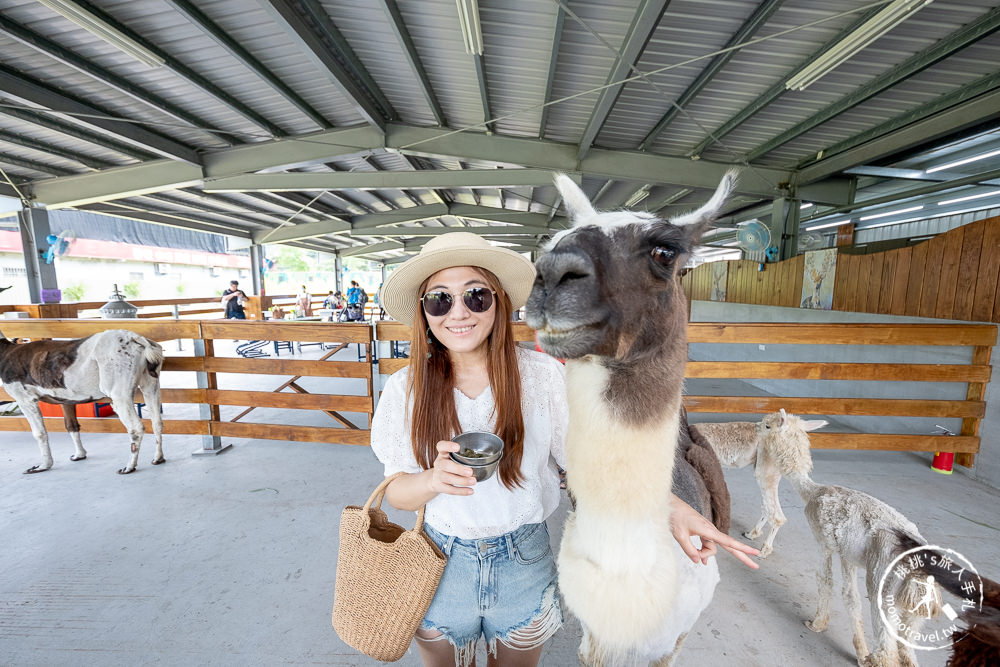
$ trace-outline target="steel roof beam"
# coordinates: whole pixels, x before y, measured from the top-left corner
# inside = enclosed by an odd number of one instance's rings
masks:
[[[543,99],[544,104],[541,110],[538,138],[544,139],[547,121],[551,106],[548,104],[551,98],[562,35],[565,19],[565,13],[561,6],[557,6],[556,11],[557,11],[556,20],[553,32],[548,71]]]
[[[404,243],[397,241],[383,241],[385,242],[350,247],[340,250],[340,255],[344,257],[351,256],[367,255],[390,250],[398,250],[404,248]]]
[[[283,225],[273,230],[264,230],[253,233],[254,243],[278,243],[318,237],[351,231],[351,223],[340,220],[330,219],[304,223]]]
[[[385,98],[377,88],[364,89],[356,78],[363,67],[355,59],[350,71],[330,49],[327,44],[337,46],[339,34],[322,7],[311,0],[267,0],[264,6],[275,20],[296,43],[300,50],[319,71],[328,73],[330,81],[349,101],[365,122],[382,131],[387,119],[395,116],[395,112],[387,101],[383,104],[378,98]],[[340,57],[350,61],[354,55],[341,52]]]
[[[194,86],[200,89],[255,125],[268,131],[272,135],[278,137],[285,135],[283,130],[205,78],[118,21],[104,11],[85,0],[75,0],[76,3],[99,18],[163,59],[165,67]]]
[[[250,232],[237,226],[199,218],[188,214],[180,215],[176,213],[109,202],[110,203],[92,204],[78,207],[82,210],[104,215],[191,229],[204,232],[230,235],[245,238],[251,238]]]
[[[580,139],[577,158],[582,160],[587,154],[607,119],[625,84],[619,82],[628,77],[635,66],[656,29],[661,17],[669,4],[670,0],[641,0],[606,81],[606,86],[601,91]]]
[[[880,197],[862,200],[849,204],[822,211],[801,220],[802,223],[861,208],[865,208],[956,188],[967,185],[978,184],[995,179],[1000,178],[1000,168],[989,171],[907,190]]]
[[[928,49],[915,55],[840,99],[786,131],[752,150],[747,154],[746,159],[752,161],[785,144],[882,92],[948,57],[1000,29],[1000,8],[995,8],[975,21],[964,26]]]
[[[800,164],[797,181],[804,183],[823,178],[859,164],[865,164],[895,153],[908,147],[937,139],[992,118],[1000,117],[1000,76],[999,72],[987,76],[953,92],[942,96],[866,131],[849,138],[822,151],[823,155],[818,161],[809,160]]]
[[[863,24],[884,8],[880,5],[866,12],[855,21],[828,41],[782,79],[747,105],[738,113],[708,135],[689,154],[693,156],[699,156],[709,147],[734,130],[773,102],[786,92],[785,82],[793,77],[820,56],[842,41],[845,35],[850,33]]]
[[[481,170],[426,170],[418,172],[400,171],[375,172],[289,173],[249,174],[216,179],[206,179],[203,188],[204,192],[232,192],[265,191],[269,192],[365,189],[370,190],[386,188],[489,188],[552,184],[554,175],[551,171],[532,169],[485,169]]]
[[[108,166],[108,162],[54,145],[45,143],[23,135],[0,130],[0,141],[24,147],[53,156],[77,162],[93,169],[99,169]]]
[[[158,155],[197,164],[198,156],[195,150],[165,135],[147,129],[134,123],[117,120],[114,113],[67,95],[43,83],[33,80],[10,68],[0,65],[0,89],[7,95],[18,100],[63,114],[73,123],[84,125]]]
[[[683,93],[679,96],[638,146],[636,150],[647,150],[656,138],[678,113],[680,108],[684,108],[711,82],[716,75],[737,53],[737,48],[718,55],[705,67]],[[785,0],[764,0],[727,43],[723,49],[731,49],[752,37],[769,19]]]
[[[30,188],[36,201],[55,206],[120,198],[133,191],[152,192],[193,185],[205,178],[220,178],[256,171],[284,169],[292,165],[327,161],[336,156],[380,148],[418,154],[445,155],[460,159],[473,159],[523,165],[528,168],[587,174],[607,179],[636,180],[638,174],[646,182],[713,190],[726,171],[740,165],[596,148],[582,161],[576,161],[576,149],[573,145],[538,139],[505,137],[468,132],[454,133],[450,130],[389,123],[386,137],[369,127],[338,129],[297,137],[235,147],[207,153],[202,156],[204,169],[165,160],[109,169],[100,172],[36,182]],[[791,181],[792,172],[762,167],[742,171],[737,186],[737,192],[770,198],[777,194],[773,184]]]
[[[403,48],[404,53],[432,113],[438,125],[443,126],[447,125],[446,116],[435,94],[428,75],[422,64],[413,41],[407,29],[401,13],[395,0],[382,0],[383,7],[389,20],[389,24]]]
[[[72,175],[74,172],[61,167],[57,167],[26,158],[15,156],[0,152],[0,163],[4,163],[9,165],[56,176],[65,176]]]
[[[480,54],[472,56],[474,66],[480,94],[484,121],[483,125],[488,132],[493,132],[495,128],[494,123],[490,122],[492,117],[491,108],[489,100],[489,92],[485,68],[484,57]]]
[[[387,237],[417,237],[436,236],[457,231],[469,232],[482,236],[489,236],[504,237],[518,235],[548,235],[560,230],[550,229],[546,227],[512,227],[502,228],[486,225],[480,226],[454,227],[390,227],[378,230],[377,235]],[[361,232],[352,232],[352,234],[367,235]]]
[[[86,131],[79,126],[56,119],[53,114],[16,108],[4,107],[0,109],[0,114],[11,117],[36,126],[48,129],[68,137],[76,139],[140,160],[151,160],[159,157],[148,151],[144,151],[95,133]]]
[[[164,0],[173,8],[184,15],[193,23],[204,31],[246,67],[255,73],[286,100],[321,128],[328,128],[332,125],[314,108],[251,54],[238,42],[216,24],[189,0]]]
[[[657,155],[641,152],[593,148],[583,160],[577,160],[575,146],[546,140],[500,136],[469,132],[457,133],[442,129],[390,124],[387,131],[385,147],[417,154],[445,155],[460,159],[473,159],[523,165],[527,167],[579,173],[610,179],[661,183],[714,190],[725,173],[732,168],[741,169],[736,188],[738,192],[766,197],[776,196],[776,184],[790,181],[793,172],[765,167],[743,170],[740,165]]]
[[[135,85],[52,41],[0,15],[0,28],[10,37],[114,89],[175,119],[207,132],[215,130],[208,121],[202,119]],[[230,145],[234,143],[230,135],[219,132],[215,137]]]

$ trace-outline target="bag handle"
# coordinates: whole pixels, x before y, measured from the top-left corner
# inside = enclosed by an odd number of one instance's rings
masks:
[[[389,484],[399,477],[406,474],[405,472],[398,472],[386,478],[377,486],[368,500],[363,507],[367,515],[367,513],[373,504],[379,510],[387,488]],[[417,512],[417,519],[413,530],[417,532],[421,531],[424,521],[425,505],[422,505]]]

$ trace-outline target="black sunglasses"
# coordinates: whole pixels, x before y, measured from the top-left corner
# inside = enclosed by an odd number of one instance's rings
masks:
[[[460,295],[466,308],[473,313],[482,313],[487,311],[492,307],[494,291],[484,287],[474,287],[463,291]],[[446,315],[452,308],[454,301],[454,297],[451,293],[443,291],[433,291],[425,294],[421,299],[424,311],[427,315],[438,317]]]

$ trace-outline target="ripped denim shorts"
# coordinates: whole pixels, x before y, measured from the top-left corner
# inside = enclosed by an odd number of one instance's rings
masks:
[[[495,655],[497,639],[509,647],[524,650],[534,648],[548,640],[562,625],[563,619],[556,583],[556,567],[545,523],[525,524],[511,532],[495,537],[467,540],[445,535],[425,523],[424,530],[449,558],[438,588],[421,626],[425,630],[438,630],[455,648],[457,665],[469,665],[474,657],[476,642],[483,635],[489,652]]]

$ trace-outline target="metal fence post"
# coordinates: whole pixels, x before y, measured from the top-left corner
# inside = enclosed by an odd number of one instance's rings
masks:
[[[219,435],[202,435],[202,449],[193,452],[191,456],[199,456],[216,455],[230,448],[231,444],[223,446]],[[194,356],[206,359],[214,357],[214,340],[194,339]],[[199,415],[202,420],[210,423],[221,421],[219,406],[202,402],[199,406]],[[211,390],[217,389],[217,377],[215,372],[196,371],[197,388]]]

